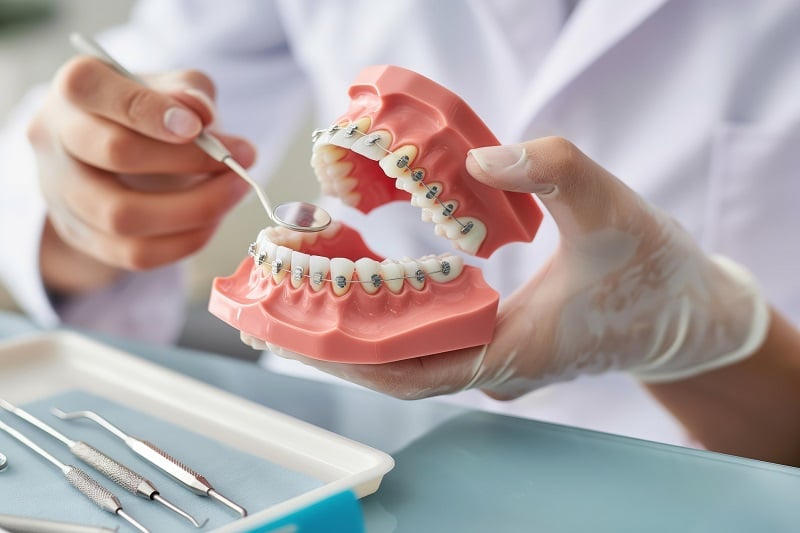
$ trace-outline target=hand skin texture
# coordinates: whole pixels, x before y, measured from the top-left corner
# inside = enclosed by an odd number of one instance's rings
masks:
[[[200,249],[211,237],[224,215],[249,192],[246,183],[198,149],[191,141],[214,120],[214,84],[198,71],[172,72],[146,77],[148,88],[129,80],[95,58],[79,57],[65,64],[57,73],[45,101],[29,127],[28,135],[36,155],[40,184],[49,211],[42,238],[40,267],[45,285],[51,292],[69,295],[103,287],[125,271],[150,269],[177,261]],[[218,134],[242,165],[251,166],[255,159],[255,149],[242,138]]]

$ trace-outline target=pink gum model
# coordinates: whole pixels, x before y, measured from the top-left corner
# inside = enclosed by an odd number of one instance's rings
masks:
[[[243,340],[260,349],[266,342],[315,359],[353,363],[382,363],[486,344],[492,337],[499,295],[485,283],[478,268],[465,266],[457,255],[428,256],[417,260],[383,261],[368,249],[354,229],[338,224],[320,234],[301,234],[268,227],[251,247],[252,260],[246,259],[231,277],[215,279],[209,307],[212,313],[241,331]],[[422,210],[422,218],[434,223],[436,233],[449,239],[453,247],[470,254],[486,257],[507,242],[532,240],[543,217],[531,195],[499,191],[475,181],[465,170],[465,158],[471,148],[499,144],[495,136],[460,97],[419,74],[395,66],[376,66],[363,70],[350,89],[351,104],[346,114],[332,126],[315,132],[312,165],[325,193],[333,195],[365,212],[391,201],[408,199]]]

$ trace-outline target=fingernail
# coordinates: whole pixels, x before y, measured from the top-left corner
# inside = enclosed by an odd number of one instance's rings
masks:
[[[469,153],[475,160],[483,171],[490,175],[496,175],[517,170],[525,165],[527,161],[525,148],[521,145],[509,145],[505,146],[496,146],[479,148],[470,150]]]
[[[199,134],[202,128],[202,124],[198,117],[193,113],[185,109],[178,107],[171,107],[164,113],[164,125],[167,130],[180,137],[189,138]]]

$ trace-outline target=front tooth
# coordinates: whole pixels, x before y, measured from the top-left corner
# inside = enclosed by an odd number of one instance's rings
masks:
[[[309,260],[309,267],[310,283],[311,287],[314,291],[318,291],[324,287],[330,271],[330,259],[322,256],[312,255]]]
[[[292,251],[291,256],[291,285],[295,288],[299,288],[303,283],[305,277],[309,271],[309,267],[310,255],[296,251]]]
[[[361,287],[369,294],[375,294],[383,284],[383,281],[380,275],[380,264],[375,260],[368,258],[361,258],[355,262],[355,267]]]
[[[331,137],[329,142],[334,145],[347,149],[350,149],[354,143],[368,131],[371,124],[371,119],[367,117],[363,117],[355,122],[344,126],[340,129]],[[351,128],[355,125],[355,129]]]
[[[387,153],[392,141],[392,136],[387,130],[379,130],[371,132],[354,142],[351,148],[352,151],[370,159],[377,161],[383,158]]]
[[[410,177],[410,173],[409,169],[415,158],[418,151],[416,146],[412,145],[405,145],[396,149],[391,153],[380,159],[379,164],[388,177],[395,178],[406,176]]]
[[[330,259],[330,270],[333,292],[338,296],[342,296],[348,291],[355,268],[355,263],[350,259],[338,257]]]
[[[290,268],[292,251],[290,248],[283,246],[279,246],[276,253],[276,257],[272,264],[272,276],[276,284],[280,283],[286,277],[288,268]]]
[[[412,205],[419,207],[437,208],[440,204],[436,200],[441,193],[443,185],[437,182],[428,184],[426,187],[417,188],[413,194]]]
[[[404,258],[400,262],[404,272],[403,273],[406,280],[413,288],[420,290],[424,287],[425,277],[424,271],[416,261]]]
[[[331,145],[330,141],[340,127],[339,125],[332,125],[334,126],[320,130],[317,138],[314,142],[312,150],[315,151],[323,151],[328,149]]]
[[[397,294],[401,292],[403,287],[403,280],[405,273],[403,266],[390,259],[387,259],[380,263],[380,274],[387,288],[393,293]]]

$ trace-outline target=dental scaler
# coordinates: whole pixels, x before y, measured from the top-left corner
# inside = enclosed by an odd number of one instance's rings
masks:
[[[177,480],[193,492],[199,495],[211,497],[237,512],[242,517],[247,516],[247,510],[241,506],[217,492],[205,477],[191,469],[169,454],[148,441],[137,438],[127,434],[95,412],[86,410],[67,413],[59,409],[55,408],[50,411],[57,417],[64,420],[71,420],[79,418],[86,418],[93,421],[120,439],[134,452],[152,464]]]

